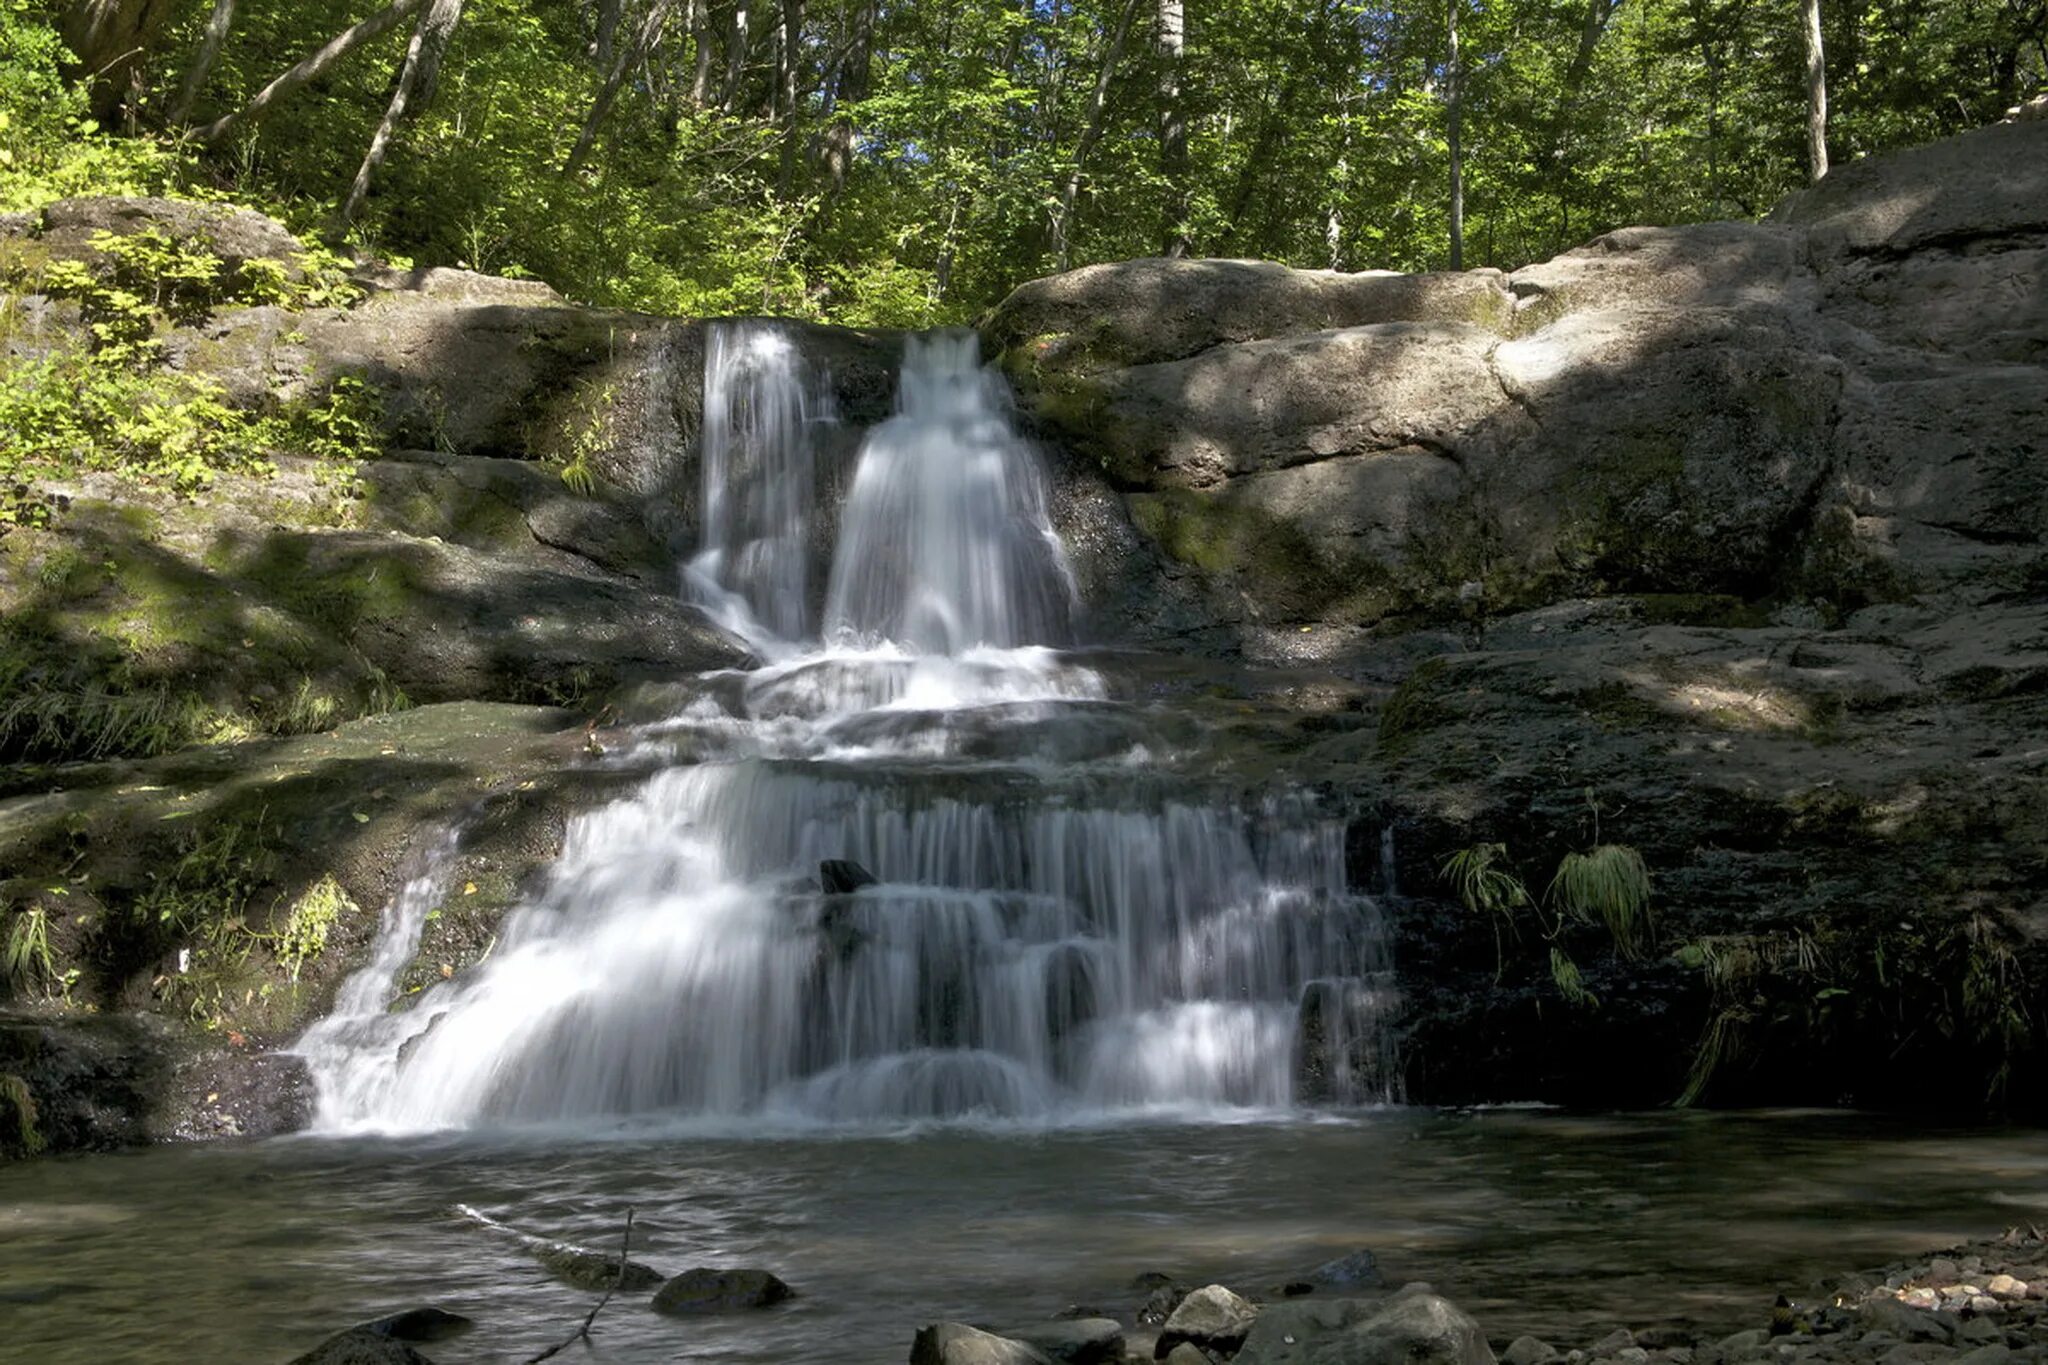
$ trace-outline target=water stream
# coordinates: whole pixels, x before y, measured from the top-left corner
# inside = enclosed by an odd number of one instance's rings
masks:
[[[717,326],[706,345],[703,545],[689,565],[689,588],[763,656],[758,669],[704,679],[694,702],[641,736],[642,754],[678,754],[634,795],[575,820],[543,890],[509,919],[491,960],[396,1015],[384,1010],[407,953],[384,951],[301,1046],[320,1084],[319,1126],[328,1132],[411,1132],[567,1122],[598,1130],[704,1120],[772,1127],[964,1119],[1096,1124],[1106,1116],[1283,1114],[1305,1099],[1342,1104],[1384,1099],[1391,1084],[1378,1028],[1394,999],[1377,905],[1345,884],[1342,824],[1297,792],[1224,787],[1165,760],[1132,703],[1112,700],[1100,674],[1058,648],[1070,642],[1073,584],[1047,516],[1046,480],[1034,450],[1012,430],[1004,385],[979,365],[972,333],[941,333],[908,342],[896,415],[866,434],[842,509],[820,508],[815,428],[833,421],[824,379],[771,323]],[[828,574],[813,572],[819,526],[838,526]],[[393,914],[385,944],[412,922]]]

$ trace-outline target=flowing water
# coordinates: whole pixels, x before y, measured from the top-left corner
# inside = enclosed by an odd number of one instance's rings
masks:
[[[1128,1309],[1130,1276],[1149,1268],[1259,1290],[1336,1254],[1371,1246],[1395,1280],[1424,1277],[1478,1313],[1498,1342],[1527,1329],[1582,1343],[1607,1322],[1752,1326],[1776,1289],[2048,1213],[2048,1157],[2033,1134],[1935,1132],[1848,1116],[1437,1114],[1401,1109],[1383,1025],[1399,1004],[1372,889],[1346,884],[1341,822],[1302,791],[1224,777],[1195,708],[1145,704],[1090,656],[1067,651],[1072,594],[1036,461],[964,336],[910,347],[897,417],[868,433],[842,509],[828,508],[813,438],[832,418],[825,384],[781,331],[755,324],[718,330],[707,351],[702,538],[688,590],[757,650],[760,667],[696,679],[675,715],[635,732],[621,760],[648,774],[637,792],[573,822],[561,858],[484,963],[391,1013],[396,982],[446,884],[459,831],[412,871],[368,963],[299,1045],[320,1084],[316,1133],[262,1144],[172,1148],[0,1169],[0,1358],[44,1363],[284,1359],[346,1324],[431,1301],[477,1318],[474,1335],[427,1349],[442,1364],[525,1359],[569,1334],[594,1297],[550,1281],[514,1239],[454,1215],[458,1202],[535,1235],[609,1247],[632,1209],[637,1257],[671,1273],[693,1265],[762,1265],[800,1295],[775,1311],[675,1322],[621,1295],[576,1359],[811,1364],[902,1361],[914,1327],[937,1317],[1020,1323],[1076,1303]]]
[[[1067,642],[1072,593],[1035,452],[1012,431],[1002,382],[978,366],[972,333],[911,339],[896,416],[866,434],[838,526],[818,635],[806,640],[819,476],[807,427],[830,418],[823,385],[785,334],[764,323],[714,329],[706,360],[704,536],[689,582],[769,660],[755,670],[706,679],[695,703],[639,736],[640,756],[675,754],[634,796],[577,819],[543,890],[509,920],[492,960],[398,1014],[387,1013],[425,878],[388,918],[383,950],[301,1045],[320,1085],[319,1126],[330,1132],[413,1132],[572,1121],[598,1129],[653,1120],[708,1119],[773,1127],[959,1118],[1095,1123],[1110,1115],[1285,1113],[1302,1098],[1353,1103],[1387,1097],[1379,1024],[1394,1003],[1377,905],[1345,884],[1342,824],[1296,792],[1227,788],[1162,755],[1140,708],[1111,699],[1100,675],[1054,647]]]
[[[1774,1292],[2027,1221],[2048,1222],[2048,1151],[2037,1133],[1923,1128],[1856,1115],[1666,1114],[1594,1118],[1516,1111],[1452,1114],[1389,1110],[1348,1117],[1223,1125],[1116,1123],[1098,1129],[911,1125],[889,1132],[733,1136],[700,1131],[594,1141],[585,1136],[290,1139],[255,1145],[210,1145],[0,1167],[0,1359],[47,1365],[165,1365],[196,1360],[283,1361],[349,1323],[431,1302],[477,1319],[474,1334],[423,1348],[440,1365],[521,1361],[568,1335],[597,1298],[551,1281],[517,1243],[452,1213],[459,1202],[532,1233],[614,1248],[627,1208],[635,1211],[634,1256],[670,1274],[695,1265],[761,1265],[788,1280],[800,1297],[773,1310],[683,1321],[654,1314],[644,1293],[616,1297],[570,1360],[787,1365],[901,1365],[919,1323],[957,1317],[1003,1327],[1081,1304],[1130,1309],[1129,1279],[1145,1269],[1261,1290],[1333,1255],[1370,1246],[1394,1282],[1424,1278],[1477,1315],[1498,1347],[1523,1330],[1584,1346],[1616,1324],[1690,1323],[1714,1334],[1762,1324]]]

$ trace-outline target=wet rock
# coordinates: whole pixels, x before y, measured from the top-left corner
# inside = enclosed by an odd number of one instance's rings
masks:
[[[1242,1345],[1260,1309],[1224,1286],[1212,1284],[1190,1292],[1165,1320],[1160,1333],[1159,1348],[1167,1351],[1184,1342],[1208,1349],[1231,1353]]]
[[[467,1317],[430,1306],[406,1311],[363,1324],[361,1329],[402,1342],[432,1342],[452,1339],[473,1330],[475,1322]]]
[[[1174,1277],[1163,1272],[1150,1270],[1140,1272],[1132,1277],[1127,1288],[1134,1292],[1146,1294],[1176,1285]]]
[[[1186,1341],[1172,1347],[1161,1359],[1168,1365],[1216,1365],[1225,1358],[1222,1354],[1204,1350]]]
[[[2002,1273],[1993,1276],[1986,1282],[1985,1289],[1988,1294],[2002,1299],[2020,1299],[2026,1297],[2028,1285],[2009,1274]]]
[[[1386,1284],[1371,1250],[1361,1249],[1328,1261],[1308,1272],[1303,1278],[1320,1289],[1351,1290],[1381,1288]]]
[[[1500,1356],[1503,1365],[1546,1365],[1559,1359],[1559,1353],[1547,1343],[1531,1335],[1524,1335],[1515,1339]]]
[[[608,1253],[567,1243],[536,1242],[528,1246],[529,1252],[551,1276],[576,1288],[596,1292],[615,1288],[636,1291],[661,1285],[665,1278],[659,1270],[627,1258],[623,1263],[617,1253]]]
[[[1597,1358],[1604,1357],[1612,1357],[1623,1350],[1635,1347],[1637,1343],[1634,1335],[1630,1330],[1623,1328],[1614,1331],[1601,1338],[1587,1348],[1589,1355]]]
[[[825,895],[841,895],[853,893],[864,887],[877,884],[877,878],[858,862],[848,859],[827,859],[819,864],[819,881]]]
[[[1124,1359],[1125,1345],[1122,1327],[1115,1319],[1106,1317],[1084,1317],[1030,1325],[1007,1333],[1010,1338],[1024,1343],[1063,1365],[1117,1365]]]
[[[1135,1313],[1136,1321],[1142,1326],[1161,1327],[1188,1295],[1188,1290],[1182,1286],[1169,1282],[1152,1288]]]
[[[1236,1365],[1494,1365],[1496,1358],[1477,1323],[1449,1302],[1419,1286],[1410,1286],[1386,1301],[1314,1297],[1267,1306],[1259,1316],[1236,1359]]]
[[[672,1315],[708,1313],[767,1307],[792,1297],[793,1290],[771,1272],[754,1269],[692,1268],[662,1284],[651,1303],[657,1311]]]
[[[338,1334],[291,1361],[289,1365],[432,1365],[431,1361],[406,1342],[359,1326]]]
[[[1634,1332],[1635,1343],[1653,1352],[1673,1348],[1691,1348],[1695,1343],[1695,1334],[1690,1330],[1682,1327],[1660,1326],[1641,1329]]]
[[[946,1322],[926,1326],[915,1333],[908,1365],[1054,1365],[1052,1358],[1026,1343],[992,1334],[965,1324]]]

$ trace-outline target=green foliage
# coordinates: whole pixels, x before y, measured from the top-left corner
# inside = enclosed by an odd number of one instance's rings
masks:
[[[69,56],[43,6],[20,0],[0,4],[0,211],[19,211],[80,194],[160,194],[177,180],[182,166],[178,155],[150,139],[112,136],[89,117],[84,93],[61,74]]]
[[[1559,992],[1568,1003],[1581,1008],[1598,1008],[1599,998],[1585,987],[1578,966],[1561,948],[1554,945],[1549,949],[1549,966],[1551,978]]]
[[[332,875],[326,875],[296,901],[285,923],[271,939],[272,952],[292,983],[297,984],[305,966],[325,951],[331,931],[344,913],[354,909],[353,904]]]
[[[10,915],[4,949],[0,949],[0,974],[20,987],[32,988],[38,984],[56,980],[58,973],[50,945],[48,911],[42,906],[21,906],[13,909]]]
[[[1504,970],[1505,954],[1504,936],[1515,936],[1515,911],[1532,903],[1524,882],[1506,865],[1506,846],[1501,843],[1479,843],[1453,853],[1442,864],[1440,875],[1467,910],[1487,915],[1493,927],[1497,957],[1496,981]]]
[[[93,669],[60,669],[53,675],[38,650],[0,633],[0,755],[75,761],[125,756],[145,757],[233,734],[233,721],[212,709],[198,694],[166,683],[134,681],[118,670],[104,677]]]
[[[1639,958],[1655,934],[1650,908],[1651,886],[1647,866],[1638,851],[1623,845],[1602,844],[1583,854],[1571,851],[1564,855],[1546,892],[1546,900],[1561,913],[1583,922],[1601,924],[1609,931],[1617,951],[1629,959]]]

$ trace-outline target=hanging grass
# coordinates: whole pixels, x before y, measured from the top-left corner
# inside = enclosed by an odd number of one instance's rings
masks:
[[[1525,883],[1507,865],[1505,844],[1496,842],[1475,844],[1452,854],[1442,865],[1438,873],[1468,910],[1489,915],[1496,945],[1496,982],[1504,972],[1504,935],[1515,935],[1514,911],[1532,903]]]
[[[1564,855],[1545,897],[1558,912],[1583,922],[1603,924],[1611,934],[1617,951],[1626,958],[1639,959],[1655,937],[1650,907],[1651,887],[1647,866],[1638,851],[1625,845],[1603,844],[1584,854],[1574,852]]]
[[[1581,973],[1574,960],[1560,948],[1552,946],[1550,950],[1550,967],[1553,983],[1569,1004],[1587,1008],[1598,1008],[1599,998],[1584,986]]]

